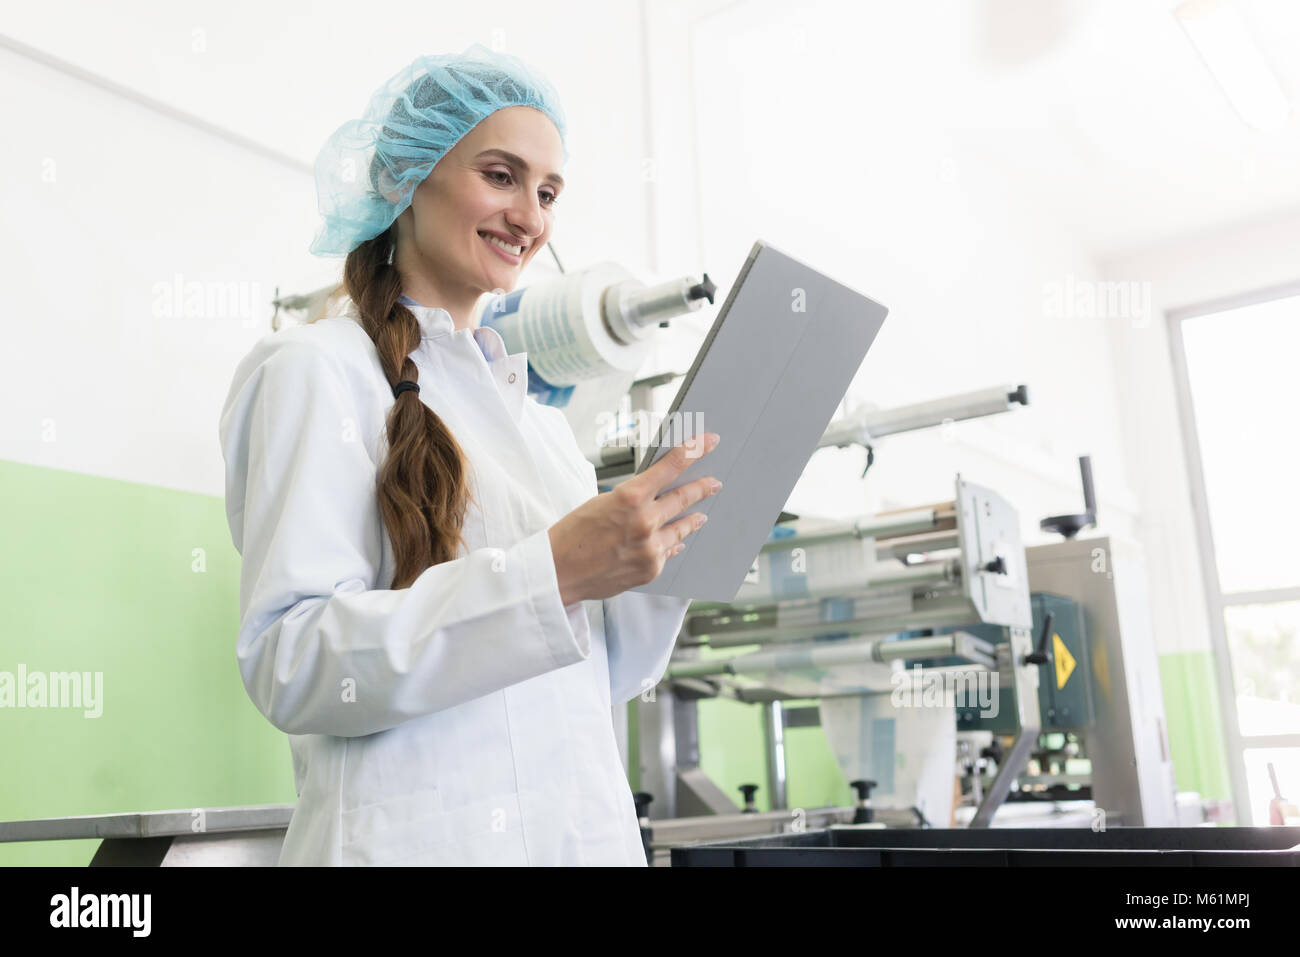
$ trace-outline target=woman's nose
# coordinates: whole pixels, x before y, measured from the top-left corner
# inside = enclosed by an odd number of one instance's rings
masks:
[[[525,199],[514,202],[506,212],[507,221],[520,233],[527,237],[530,242],[540,235],[544,228],[544,222],[539,201],[535,199],[531,201]]]

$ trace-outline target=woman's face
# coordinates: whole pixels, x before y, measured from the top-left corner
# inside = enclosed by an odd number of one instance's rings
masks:
[[[398,219],[398,247],[402,272],[424,278],[443,302],[426,303],[434,306],[475,299],[484,292],[514,290],[522,270],[549,239],[554,224],[556,199],[564,184],[559,174],[564,152],[558,129],[547,115],[530,107],[517,106],[498,110],[479,123],[442,158],[413,194],[411,206]],[[494,237],[515,248],[507,250],[487,237]]]

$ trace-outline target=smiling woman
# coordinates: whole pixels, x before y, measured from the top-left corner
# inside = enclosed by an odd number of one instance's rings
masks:
[[[346,254],[343,285],[376,349],[396,399],[387,423],[389,452],[379,477],[380,508],[393,543],[397,567],[394,588],[409,585],[424,568],[455,556],[469,495],[463,450],[442,419],[418,397],[418,369],[410,357],[423,336],[417,319],[401,301],[402,296],[447,310],[456,329],[469,329],[474,305],[483,292],[513,290],[522,270],[549,238],[554,222],[554,202],[564,181],[557,171],[569,158],[563,142],[565,117],[551,84],[516,58],[474,45],[465,54],[421,57],[388,81],[372,98],[364,118],[341,125],[319,154],[315,167],[320,207],[325,223],[310,249],[318,255]],[[364,163],[368,182],[359,182],[355,170]]]
[[[564,160],[563,120],[551,89],[517,60],[478,47],[461,56],[423,57],[376,95],[364,120],[345,126],[329,141],[316,166],[325,225],[312,250],[345,257],[343,284],[354,308],[264,336],[237,368],[221,418],[228,523],[242,562],[237,658],[244,687],[262,715],[289,736],[298,800],[281,850],[280,864],[584,864],[644,866],[646,855],[610,712],[662,679],[689,602],[630,590],[655,578],[698,525],[697,516],[669,521],[710,492],[707,477],[663,493],[701,451],[676,448],[652,469],[603,496],[564,414],[527,395],[527,355],[509,354],[495,329],[470,326],[470,309],[483,291],[515,289],[522,269],[552,234]]]

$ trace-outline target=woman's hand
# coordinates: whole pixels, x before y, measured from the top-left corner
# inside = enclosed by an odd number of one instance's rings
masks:
[[[712,476],[699,479],[659,496],[660,492],[678,478],[694,460],[713,451],[721,438],[715,433],[704,433],[670,450],[644,472],[595,497],[563,517],[548,530],[562,603],[568,605],[579,600],[602,599],[655,580],[668,559],[685,547],[684,539],[704,524],[705,515],[693,513],[665,527],[664,523],[722,487]]]

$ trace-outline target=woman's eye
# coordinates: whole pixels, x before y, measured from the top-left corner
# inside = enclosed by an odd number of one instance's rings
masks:
[[[492,180],[499,185],[506,185],[513,180],[512,174],[506,171],[500,170],[487,170],[483,172],[488,178],[499,177],[504,177],[504,180]],[[545,204],[549,209],[558,203],[558,194],[548,191],[540,194],[545,200]]]

